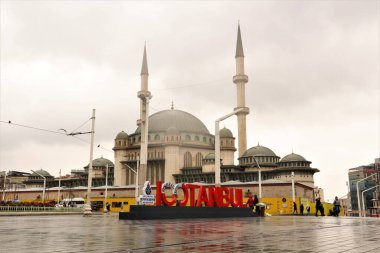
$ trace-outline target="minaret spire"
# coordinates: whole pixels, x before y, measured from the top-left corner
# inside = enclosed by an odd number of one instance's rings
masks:
[[[240,57],[244,57],[244,54],[242,42],[240,28],[240,24],[238,24],[238,33],[237,38],[236,51],[235,58]]]
[[[149,75],[148,70],[147,58],[146,49],[146,45],[144,45],[143,61],[142,64],[141,75]]]

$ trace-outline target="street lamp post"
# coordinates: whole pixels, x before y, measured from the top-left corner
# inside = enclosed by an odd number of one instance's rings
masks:
[[[2,201],[5,201],[5,195],[6,181],[6,177],[7,175],[6,170],[4,176],[3,188]]]
[[[124,164],[134,173],[135,173],[136,178],[135,183],[135,205],[139,204],[138,203],[138,177],[139,165],[139,161],[137,160],[136,170],[131,167],[127,164]]]
[[[60,195],[61,181],[61,169],[59,172],[59,180],[58,193],[57,200],[57,204],[59,204],[60,200]]]
[[[107,202],[108,188],[108,162],[106,165],[106,173],[105,188],[105,199],[104,212],[108,212],[107,206]]]
[[[378,175],[375,173],[367,177],[357,181],[356,183],[357,189],[357,198],[358,210],[358,214],[360,218],[362,216],[362,212],[360,203],[360,199],[359,184],[360,182],[365,180],[369,178]]]
[[[294,172],[291,172],[292,188],[292,196],[293,206],[295,202],[295,181],[294,183],[295,176]]]
[[[362,191],[362,207],[363,217],[366,217],[365,204],[365,202],[364,193],[368,191],[378,187],[377,185],[375,186],[374,186],[368,189]]]
[[[44,204],[45,201],[45,195],[46,181],[46,177],[37,172],[36,172],[32,170],[31,170],[32,172],[40,176],[44,179],[43,188],[43,193],[42,200]]]
[[[255,156],[251,156],[253,160],[254,160],[257,165],[259,170],[258,171],[258,175],[259,191],[259,198],[261,201],[262,195],[261,179],[261,168],[258,162],[257,161]]]
[[[245,109],[246,108],[240,108],[233,111],[233,112],[226,115],[220,118],[215,121],[215,184],[216,186],[220,186],[221,181],[220,178],[220,169],[221,165],[220,160],[220,146],[219,127],[219,123],[224,120],[232,116]]]

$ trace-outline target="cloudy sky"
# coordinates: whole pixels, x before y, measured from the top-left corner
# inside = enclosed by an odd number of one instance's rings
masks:
[[[232,111],[236,104],[236,90],[232,80],[235,70],[235,55],[237,24],[240,19],[245,57],[246,70],[249,80],[246,89],[246,101],[251,110],[247,120],[248,146],[262,145],[270,148],[281,157],[294,151],[312,162],[312,166],[321,170],[315,177],[316,185],[325,189],[326,198],[346,195],[347,172],[349,168],[371,163],[379,156],[379,58],[379,1],[234,1],[184,2],[164,1],[160,2],[102,1],[4,1],[0,2],[1,12],[1,45],[0,120],[56,131],[62,128],[72,131],[91,118],[92,109],[96,108],[96,132],[94,158],[103,156],[113,161],[113,140],[119,131],[134,132],[139,114],[137,92],[140,88],[140,75],[144,40],[147,44],[150,89],[153,95],[151,113],[170,108],[172,100],[175,108],[189,112],[201,119],[212,133],[215,119]],[[89,163],[89,135],[80,136],[81,140],[57,134],[0,123],[0,170],[16,170],[29,172],[33,169],[44,169],[57,176],[60,169],[66,174],[72,169],[79,169]],[[231,118],[222,123],[236,134],[236,118]],[[89,131],[91,126],[88,122],[77,131]]]

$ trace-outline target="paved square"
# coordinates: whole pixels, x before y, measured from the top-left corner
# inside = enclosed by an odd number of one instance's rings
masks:
[[[296,217],[290,216],[258,218],[205,219],[191,220],[181,220],[131,221],[119,220],[117,214],[106,214],[89,217],[77,216],[35,216],[13,217],[0,217],[0,252],[305,252],[346,252],[380,252],[380,219],[339,218],[333,217]]]

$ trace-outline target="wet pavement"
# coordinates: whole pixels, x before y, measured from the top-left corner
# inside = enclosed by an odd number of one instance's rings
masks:
[[[291,216],[256,218],[203,219],[191,220],[169,220],[135,221],[119,220],[117,214],[105,214],[88,217],[78,216],[42,216],[0,217],[0,252],[124,252],[305,252],[348,252],[380,252],[380,219],[370,218],[365,219],[353,218],[319,217],[295,217]]]

